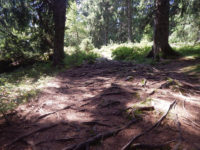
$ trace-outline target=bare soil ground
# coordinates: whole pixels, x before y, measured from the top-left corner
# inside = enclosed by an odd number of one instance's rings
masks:
[[[54,80],[50,81],[39,95],[28,103],[18,107],[15,112],[8,114],[10,125],[7,125],[1,117],[0,122],[0,149],[5,150],[53,150],[76,149],[75,146],[99,134],[117,129],[125,126],[134,119],[134,121],[131,125],[117,133],[107,138],[102,138],[78,149],[103,150],[120,150],[130,139],[151,127],[168,109],[171,103],[176,99],[176,105],[170,111],[166,118],[158,127],[137,139],[134,143],[142,143],[144,147],[139,149],[168,149],[200,150],[200,79],[198,75],[190,75],[183,73],[181,69],[185,67],[200,63],[200,59],[190,60],[181,59],[168,62],[162,62],[158,65],[154,66],[113,61],[99,61],[93,64],[86,64],[80,67],[70,69],[58,75]],[[154,110],[145,111],[136,109],[143,106],[148,107],[153,106]],[[158,146],[163,143],[165,146]]]

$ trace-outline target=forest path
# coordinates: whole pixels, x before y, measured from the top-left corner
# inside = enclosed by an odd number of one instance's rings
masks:
[[[91,65],[87,64],[80,67],[70,69],[58,75],[54,80],[50,81],[37,98],[26,104],[22,105],[17,108],[15,113],[9,115],[10,125],[3,123],[0,124],[0,148],[6,150],[62,150],[88,140],[88,139],[106,131],[111,131],[127,125],[133,118],[137,121],[127,128],[105,140],[102,139],[94,145],[80,149],[103,150],[120,150],[132,137],[141,133],[153,125],[167,110],[172,102],[176,100],[177,104],[170,112],[165,120],[157,128],[141,137],[136,141],[137,143],[154,144],[158,145],[173,140],[179,140],[181,134],[182,140],[179,149],[200,149],[200,116],[200,81],[199,74],[190,74],[191,72],[184,68],[200,64],[200,59],[193,60],[179,59],[181,60],[166,61],[154,66],[105,60],[97,62]],[[164,145],[164,149],[171,149],[180,141],[175,141]],[[136,108],[150,107],[153,106],[154,110],[143,111]],[[180,130],[177,126],[177,121],[181,123]],[[126,109],[130,107],[134,109]]]

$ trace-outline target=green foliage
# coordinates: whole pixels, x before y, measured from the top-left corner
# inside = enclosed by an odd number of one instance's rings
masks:
[[[49,51],[53,47],[52,43],[53,35],[53,26],[52,13],[49,8],[48,3],[40,1],[35,1],[34,3],[30,0],[19,1],[13,0],[9,1],[1,0],[0,11],[1,14],[0,19],[0,58],[6,60],[10,60],[18,63],[26,59],[34,59],[44,53]],[[40,6],[42,2],[42,8]]]
[[[66,16],[67,20],[66,23],[65,40],[65,46],[76,46],[80,45],[81,41],[89,36],[88,29],[87,31],[86,25],[83,18],[82,14],[79,13],[78,7],[75,1],[70,1],[69,3],[70,7],[68,9]]]
[[[92,40],[88,38],[87,38],[83,40],[82,41],[80,45],[80,50],[88,52],[94,49],[94,45],[92,44]]]
[[[22,103],[26,102],[37,95],[38,93],[45,85],[51,78],[51,77],[57,73],[61,69],[53,68],[51,67],[51,63],[46,62],[48,63],[38,63],[34,65],[31,67],[20,68],[17,70],[11,73],[6,73],[0,74],[0,112],[4,112],[5,113],[6,111],[14,109],[16,106]],[[51,71],[54,70],[53,72]]]
[[[150,25],[149,23],[145,28],[143,34],[143,38],[141,40],[149,42],[153,41],[153,29]]]
[[[135,53],[133,49],[133,48],[126,47],[122,46],[124,47],[119,47],[115,49],[112,53],[112,57],[116,60],[133,60],[135,57]]]
[[[200,45],[185,45],[181,46],[183,45],[177,45],[179,46],[174,47],[176,46],[172,47],[183,56],[200,57]]]
[[[112,55],[113,59],[118,60],[133,61],[131,60],[139,61],[143,61],[145,58],[147,54],[151,48],[152,47],[131,47],[121,46],[123,47],[119,47],[114,50],[113,49]]]
[[[169,39],[171,43],[184,42],[192,42],[194,43],[199,40],[200,21],[199,17],[200,15],[200,7],[197,7],[200,5],[200,1],[198,0],[193,0],[189,1],[175,1],[174,6],[174,10],[176,10],[176,13],[170,17],[170,29],[171,31]],[[177,9],[178,8],[180,9]]]
[[[90,63],[94,63],[97,57],[98,59],[99,55],[96,53],[91,51],[89,52],[78,50],[75,51],[70,54],[66,54],[64,61],[65,65],[69,66],[67,67],[75,66],[79,66],[83,64],[85,62]]]

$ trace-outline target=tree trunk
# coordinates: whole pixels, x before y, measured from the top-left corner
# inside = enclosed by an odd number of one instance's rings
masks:
[[[108,40],[110,39],[108,39],[109,33],[108,29],[109,31],[109,9],[108,11],[109,7],[109,3],[110,2],[106,1],[103,0],[103,4],[105,8],[105,11],[103,15],[104,19],[105,23],[104,21],[105,26],[104,37],[104,44],[107,45],[108,44]]]
[[[128,41],[132,42],[132,0],[126,0],[127,8],[127,25],[128,37]]]
[[[53,13],[55,29],[54,42],[54,48],[53,59],[53,63],[56,67],[56,65],[61,65],[63,63],[64,55],[64,38],[65,26],[66,14],[66,10],[67,0],[54,0]]]
[[[169,44],[168,40],[169,34],[169,9],[170,5],[169,4],[169,0],[155,0],[155,9],[154,26],[154,30],[153,45],[152,50],[147,57],[152,57],[157,60],[159,60],[159,54],[162,53],[163,58],[171,57],[174,56],[178,56],[178,53],[172,50],[172,49]]]

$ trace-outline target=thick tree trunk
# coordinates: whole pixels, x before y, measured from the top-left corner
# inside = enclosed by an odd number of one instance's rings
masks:
[[[128,41],[132,42],[132,36],[133,38],[132,33],[132,0],[126,0],[127,10],[127,25],[128,37]]]
[[[175,56],[179,55],[178,54],[177,52],[173,51],[168,42],[169,32],[169,0],[155,0],[155,9],[154,26],[154,34],[153,41],[154,39],[152,50],[147,57],[152,57],[157,60],[159,60],[159,54],[162,53],[162,56],[165,58]]]
[[[67,0],[55,0],[54,3],[53,15],[54,19],[55,30],[54,41],[54,47],[53,60],[53,64],[56,65],[61,65],[63,63],[64,55],[64,36],[65,26],[66,14],[66,10]]]

